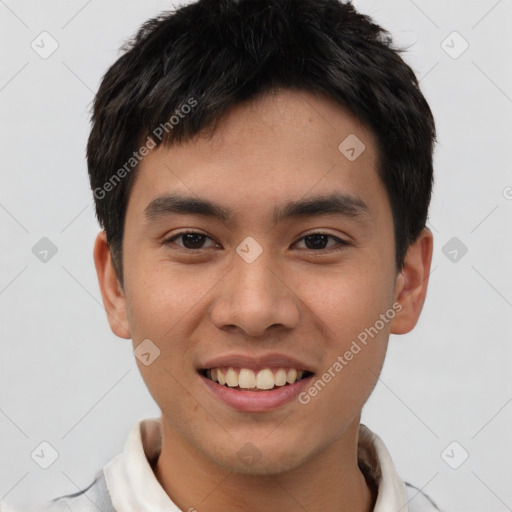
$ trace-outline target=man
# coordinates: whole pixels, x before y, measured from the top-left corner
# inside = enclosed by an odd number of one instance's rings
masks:
[[[432,155],[435,139],[434,120],[411,69],[403,62],[386,31],[348,4],[333,0],[200,0],[146,22],[102,80],[94,105],[93,124],[87,150],[90,181],[102,230],[95,241],[94,258],[103,300],[113,333],[132,341],[141,375],[161,411],[161,418],[143,420],[132,428],[123,453],[106,465],[87,490],[54,501],[48,510],[157,511],[247,511],[426,512],[438,509],[431,500],[400,478],[381,439],[360,423],[361,412],[376,383],[385,358],[389,334],[405,334],[416,326],[426,295],[434,239],[426,224],[433,180]]]

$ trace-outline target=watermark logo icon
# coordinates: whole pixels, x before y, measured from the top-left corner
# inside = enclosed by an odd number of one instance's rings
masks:
[[[443,254],[453,263],[458,263],[464,256],[468,252],[468,248],[460,239],[456,237],[452,237],[442,248]]]
[[[364,151],[366,147],[364,143],[354,134],[350,134],[339,144],[338,148],[341,153],[350,161],[355,161]]]
[[[262,454],[258,448],[251,442],[247,442],[237,453],[238,458],[245,464],[248,466],[254,465],[262,456]]]
[[[160,350],[156,344],[149,339],[145,339],[135,348],[134,353],[135,357],[144,365],[147,366],[151,365],[160,355]]]
[[[456,31],[452,31],[441,43],[441,48],[453,59],[457,59],[468,49],[469,45],[466,39],[464,39],[462,35]]]
[[[43,441],[32,451],[31,456],[35,463],[43,469],[48,469],[57,459],[59,455],[57,451],[49,442]]]
[[[58,249],[56,245],[47,237],[42,237],[32,248],[32,253],[43,263],[47,263],[57,253]]]
[[[469,454],[465,448],[456,441],[452,441],[441,453],[441,458],[453,469],[457,469],[469,458]]]
[[[56,39],[52,35],[45,31],[42,31],[31,43],[31,48],[43,59],[47,59],[58,49],[59,45]]]
[[[263,249],[259,243],[252,237],[248,237],[243,240],[243,242],[237,246],[236,251],[242,258],[247,263],[251,263],[256,260],[263,251]]]

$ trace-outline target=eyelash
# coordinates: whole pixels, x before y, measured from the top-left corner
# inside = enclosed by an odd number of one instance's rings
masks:
[[[316,235],[324,235],[337,241],[338,243],[338,247],[333,247],[321,249],[302,249],[311,253],[325,253],[342,250],[344,247],[349,245],[348,242],[328,233],[320,232],[312,232],[304,235],[293,244],[295,244],[309,236]],[[191,231],[184,231],[179,233],[175,234],[161,242],[162,245],[170,246],[175,240],[184,235],[190,234],[203,236],[207,238],[213,239],[204,233]],[[208,249],[201,248],[197,249],[189,249],[178,245],[178,249],[177,250],[190,253],[194,252],[199,253]]]

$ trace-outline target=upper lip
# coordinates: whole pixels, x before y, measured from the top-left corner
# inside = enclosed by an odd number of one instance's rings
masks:
[[[293,368],[299,370],[314,372],[309,365],[293,357],[282,354],[273,353],[257,356],[252,356],[244,354],[232,354],[220,356],[210,359],[201,364],[199,368],[201,370],[216,368],[230,367],[235,368],[245,368],[257,371],[266,368]]]

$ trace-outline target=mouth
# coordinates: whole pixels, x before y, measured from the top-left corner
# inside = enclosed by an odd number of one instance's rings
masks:
[[[307,370],[292,368],[262,368],[256,371],[249,368],[223,367],[199,369],[198,373],[207,379],[225,388],[241,391],[261,392],[275,390],[279,388],[285,388],[312,376],[313,372]]]

